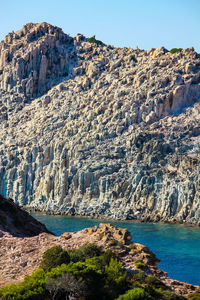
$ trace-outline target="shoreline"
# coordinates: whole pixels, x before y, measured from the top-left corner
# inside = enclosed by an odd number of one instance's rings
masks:
[[[42,210],[37,208],[25,206],[20,207],[29,213],[38,214],[49,216],[47,215],[54,216],[60,216],[64,217],[77,218],[90,219],[99,221],[118,222],[137,223],[157,224],[165,224],[182,226],[188,228],[200,229],[200,224],[189,223],[185,222],[161,220],[157,221],[146,220],[142,219],[125,219],[109,218],[108,216],[102,215],[85,215],[67,214],[59,212]]]
[[[110,220],[103,220],[93,218],[76,216],[68,216],[64,215],[62,219],[60,215],[49,215],[42,212],[36,212],[33,217],[48,225],[53,227],[51,229],[55,228],[55,235],[60,236],[64,231],[71,232],[80,230],[83,228],[88,228],[95,225],[98,226],[98,223],[110,223],[118,227],[127,228],[131,233],[133,238],[132,242],[141,243],[145,245],[151,249],[161,261],[158,266],[160,270],[164,270],[164,272],[169,272],[169,276],[172,280],[176,280],[194,285],[199,283],[199,280],[197,281],[190,280],[190,276],[185,273],[185,277],[180,276],[177,271],[173,271],[171,267],[168,266],[169,261],[173,261],[175,257],[178,261],[178,254],[173,254],[172,256],[171,248],[166,245],[168,238],[172,235],[177,234],[182,236],[181,241],[189,236],[189,241],[192,236],[195,238],[196,234],[199,238],[199,228],[185,224],[172,224],[161,222],[154,223],[146,222],[141,222],[138,220],[113,220],[113,222]],[[175,245],[180,242],[177,235],[178,241],[175,237],[173,240],[173,244]],[[180,262],[178,267],[177,265],[177,270],[181,270],[181,264]],[[184,248],[187,243],[181,244],[180,248]],[[157,237],[159,242],[151,242]],[[171,253],[168,258],[167,253]],[[176,253],[179,253],[178,247]],[[58,224],[62,224],[61,228]],[[186,253],[182,253],[180,250],[181,255]],[[164,238],[160,237],[164,235]]]

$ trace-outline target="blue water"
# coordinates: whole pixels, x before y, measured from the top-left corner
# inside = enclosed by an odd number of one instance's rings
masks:
[[[180,225],[162,224],[127,222],[115,222],[73,217],[59,216],[50,216],[38,214],[31,214],[37,219],[46,225],[48,229],[57,235],[60,235],[64,232],[71,232],[76,231],[102,223],[111,223],[122,228],[127,228],[132,234],[133,241],[141,243],[147,246],[161,261],[159,264],[159,268],[167,272],[171,278],[190,283],[196,285],[200,285],[200,229],[196,228],[187,227]]]

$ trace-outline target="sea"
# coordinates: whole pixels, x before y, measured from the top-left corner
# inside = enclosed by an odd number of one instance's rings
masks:
[[[41,222],[45,224],[48,229],[58,236],[65,232],[72,232],[81,230],[85,228],[92,227],[101,223],[111,223],[119,227],[128,229],[131,233],[133,242],[137,242],[145,245],[152,251],[161,262],[159,263],[158,267],[162,270],[168,273],[171,278],[195,285],[200,285],[200,228],[183,225],[179,225],[158,223],[143,223],[128,221],[110,221],[85,218],[61,216],[45,215],[35,213],[31,215]]]

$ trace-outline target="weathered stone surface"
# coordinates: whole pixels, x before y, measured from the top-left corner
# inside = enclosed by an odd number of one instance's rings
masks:
[[[49,212],[74,215],[124,219],[182,222],[200,224],[200,179],[199,175],[200,147],[200,60],[192,47],[172,55],[163,48],[148,51],[91,44],[83,37],[71,38],[56,27],[43,23],[41,24],[28,24],[20,31],[7,36],[0,46],[1,66],[0,85],[0,107],[1,113],[0,134],[0,194],[15,199],[17,203]],[[67,69],[69,76],[62,78]],[[28,98],[26,90],[31,95],[33,99]],[[13,66],[16,57],[18,64]],[[21,42],[24,48],[22,53]]]

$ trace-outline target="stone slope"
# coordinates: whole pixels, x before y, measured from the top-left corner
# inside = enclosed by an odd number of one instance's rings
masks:
[[[12,236],[21,237],[30,237],[38,235],[41,233],[46,232],[44,233],[49,233],[51,232],[47,230],[46,226],[41,223],[28,214],[27,212],[21,209],[14,203],[12,199],[7,199],[3,198],[0,194],[0,237],[4,236],[4,233],[8,233],[12,235]]]
[[[54,60],[58,59],[59,51],[63,50],[63,59],[67,58],[67,74],[55,71],[55,66],[48,69],[48,75],[42,82],[39,74],[30,96],[25,89],[21,88],[24,79],[18,76],[14,86],[3,84],[7,70],[14,74],[16,67],[14,63],[16,57],[27,56],[27,65],[34,69],[31,58],[35,44],[41,50],[44,42],[49,39],[49,31],[52,26],[44,23],[27,25],[27,31],[21,38],[24,44],[24,54],[14,48],[15,42],[7,40],[8,48],[13,50],[11,62],[6,61],[0,79],[1,84],[0,97],[1,104],[0,175],[0,194],[16,199],[17,203],[49,212],[76,215],[86,215],[122,219],[133,219],[155,221],[174,221],[200,224],[200,180],[199,173],[200,149],[200,60],[193,48],[183,50],[173,55],[164,48],[147,50],[124,48],[115,48],[111,46],[90,44],[81,34],[72,39],[53,26],[53,47],[46,43],[45,61],[51,52]],[[38,32],[34,39],[29,37],[29,33]],[[4,57],[5,50],[1,45],[0,56]],[[41,63],[36,72],[40,74]],[[70,61],[69,56],[71,50],[73,54]],[[16,103],[19,96],[21,103]],[[39,85],[45,89],[40,90]],[[56,85],[56,80],[61,82]]]
[[[46,91],[57,82],[59,77],[66,76],[70,73],[70,65],[76,60],[75,56],[73,38],[63,33],[61,29],[46,23],[38,24],[29,23],[16,33],[13,32],[8,34],[0,44],[0,87],[5,91],[12,91],[16,93],[21,93],[28,97],[33,97]]]
[[[32,274],[39,266],[44,252],[48,249],[56,245],[60,245],[65,249],[72,249],[79,248],[88,243],[94,243],[101,247],[103,251],[110,249],[117,253],[124,264],[123,267],[128,273],[136,273],[138,270],[136,266],[136,261],[142,261],[145,265],[144,271],[146,276],[154,275],[162,281],[169,289],[181,295],[187,295],[200,290],[200,287],[174,280],[168,277],[167,273],[158,269],[157,265],[159,261],[151,251],[145,246],[136,242],[131,243],[132,238],[128,230],[119,228],[110,224],[100,224],[99,227],[95,226],[91,228],[87,228],[77,232],[68,233],[66,232],[62,235],[58,237],[45,233],[29,238],[16,238],[5,232],[4,235],[0,240],[0,288],[6,284],[22,282],[26,274]]]

